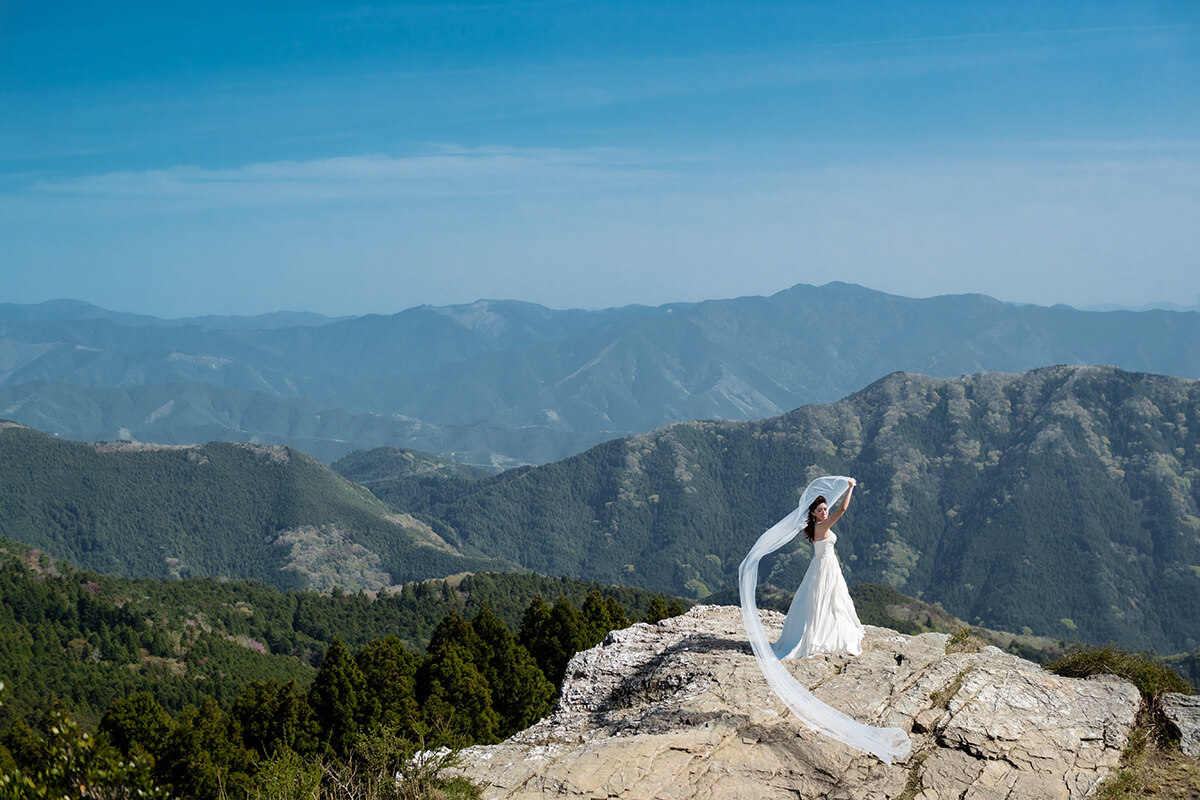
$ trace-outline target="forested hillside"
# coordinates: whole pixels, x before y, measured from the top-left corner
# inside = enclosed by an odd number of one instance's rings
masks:
[[[951,380],[894,374],[837,403],[804,407],[786,415],[756,422],[688,422],[609,442],[563,462],[509,471],[483,482],[420,485],[416,478],[375,487],[383,498],[402,497],[407,508],[435,516],[453,528],[465,544],[536,570],[701,596],[734,582],[738,563],[761,531],[789,512],[805,482],[817,474],[849,474],[861,481],[848,514],[839,525],[839,554],[850,582],[879,582],[943,607],[975,625],[1172,652],[1190,651],[1200,640],[1200,383],[1099,367],[1052,367],[1018,375],[988,373]],[[765,580],[788,588],[797,585],[810,551],[802,541],[764,570]]]
[[[364,451],[353,451],[330,466],[344,477],[358,484],[369,487],[381,483],[390,483],[400,479],[428,477],[437,480],[452,478],[459,478],[470,481],[490,477],[499,471],[464,464],[426,452],[392,447],[382,447]]]
[[[365,487],[396,509],[428,506],[436,497],[448,500],[470,491],[478,481],[493,477],[496,473],[479,468],[463,465],[426,453],[389,447],[383,447],[365,451],[354,451],[332,463],[330,468],[347,479]],[[456,539],[457,533],[432,519],[435,530]]]
[[[280,588],[375,589],[413,579],[443,576],[469,570],[512,568],[510,563],[468,554],[439,537],[428,525],[409,516],[395,514],[368,491],[345,480],[309,456],[289,448],[215,442],[201,447],[157,447],[125,443],[87,444],[63,441],[21,426],[0,422],[0,535],[35,546],[82,567],[104,572],[145,577],[207,576],[258,580]]]
[[[132,579],[81,571],[25,546],[0,539],[0,677],[9,689],[0,716],[0,730],[55,695],[85,720],[96,720],[113,699],[148,690],[164,708],[175,711],[210,697],[224,707],[253,680],[309,681],[325,650],[338,638],[355,651],[376,640],[392,637],[414,654],[424,653],[437,626],[450,614],[472,619],[485,606],[511,630],[518,631],[535,596],[587,610],[591,593],[619,605],[632,620],[642,620],[677,601],[641,590],[535,575],[483,573],[453,579],[409,583],[383,595],[287,593],[254,582],[201,579],[169,580]]]

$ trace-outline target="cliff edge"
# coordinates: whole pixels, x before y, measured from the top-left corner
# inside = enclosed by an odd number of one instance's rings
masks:
[[[889,765],[806,728],[771,693],[747,644],[738,607],[698,606],[683,616],[612,632],[601,645],[576,655],[569,664],[560,703],[549,717],[498,745],[472,747],[463,753],[463,773],[484,786],[484,798],[790,798],[1082,798],[1119,762],[1141,701],[1135,686],[1115,678],[1067,679],[988,645],[977,652],[958,652],[945,634],[906,635],[869,626],[861,657],[825,656],[785,662],[794,675],[823,701],[866,723],[904,728],[911,733],[913,748],[909,759]],[[769,638],[778,634],[784,616],[762,611]]]

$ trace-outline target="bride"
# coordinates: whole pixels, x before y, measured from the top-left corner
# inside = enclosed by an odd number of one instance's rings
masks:
[[[846,512],[856,481],[850,478],[841,502],[835,511],[830,515],[825,495],[819,495],[809,504],[803,532],[814,548],[813,558],[789,609],[781,636],[772,647],[779,659],[800,658],[821,653],[861,654],[864,631],[853,604],[834,549],[837,538],[831,527]]]
[[[815,479],[803,492],[798,508],[759,537],[739,568],[739,588],[743,618],[751,648],[771,689],[801,721],[818,731],[858,749],[874,754],[886,763],[909,756],[911,744],[905,731],[898,728],[883,728],[866,725],[823,703],[796,680],[780,661],[780,654],[789,657],[819,652],[861,652],[862,627],[857,618],[832,547],[835,537],[830,528],[846,509],[855,481],[845,476],[828,476]],[[759,560],[793,540],[804,527],[814,543],[814,559],[795,598],[784,627],[784,633],[773,648],[768,640],[757,609],[756,596]],[[829,516],[827,498],[843,503]]]

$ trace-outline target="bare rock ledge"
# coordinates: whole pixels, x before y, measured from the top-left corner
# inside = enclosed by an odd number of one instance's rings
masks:
[[[975,653],[946,653],[947,635],[904,636],[888,629],[869,627],[860,657],[824,656],[785,662],[798,680],[827,703],[864,722],[910,730],[914,749],[909,759],[889,765],[806,728],[771,693],[746,642],[738,607],[700,606],[675,619],[613,632],[601,645],[576,655],[569,665],[561,701],[550,716],[499,745],[473,747],[463,753],[463,773],[485,786],[484,798],[790,798],[1037,798],[1082,798],[1117,764],[1141,701],[1134,686],[1116,678],[1066,679],[991,646]],[[763,611],[768,637],[779,631],[783,615]]]

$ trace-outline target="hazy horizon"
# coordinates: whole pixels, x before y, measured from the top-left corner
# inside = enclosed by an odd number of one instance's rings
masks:
[[[84,303],[111,312],[147,316],[168,320],[210,317],[251,317],[287,314],[320,316],[330,319],[344,319],[372,315],[388,315],[426,306],[437,308],[474,305],[480,303],[499,303],[506,302],[529,303],[556,310],[574,310],[595,311],[630,306],[657,307],[681,303],[702,302],[735,299],[731,297],[708,297],[690,301],[669,300],[662,303],[644,303],[634,302],[611,306],[549,306],[517,297],[481,297],[461,303],[436,304],[422,303],[386,311],[340,314],[327,313],[317,308],[281,308],[237,314],[228,314],[203,311],[195,314],[167,315],[140,308],[110,307],[73,297],[50,297],[40,301],[14,304],[18,305],[37,306],[56,303]],[[1079,311],[1106,311],[1113,310],[1136,311],[1162,310],[1173,311],[1200,311],[1200,294],[1193,305],[1176,301],[1151,302],[1135,306],[1112,303],[1097,304],[1089,306],[1072,306],[1068,304],[1024,303],[990,298],[1006,303],[1047,307],[1054,305],[1066,305]],[[992,296],[977,292],[948,293],[939,295],[888,294],[913,299],[926,299],[943,296],[981,295],[987,297]],[[758,296],[768,296],[793,288],[795,284]],[[872,291],[882,291],[858,284],[851,284]],[[0,298],[0,304],[9,302]]]

